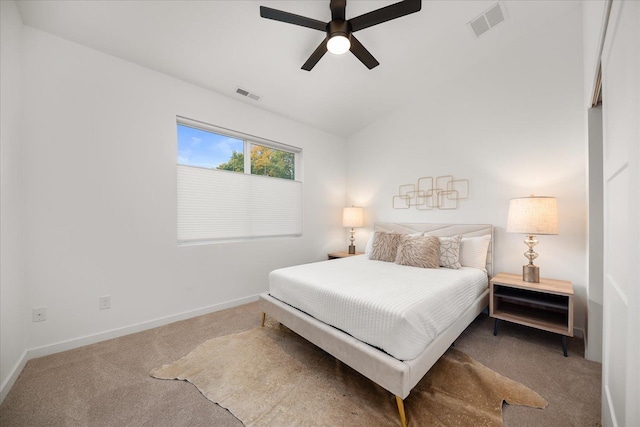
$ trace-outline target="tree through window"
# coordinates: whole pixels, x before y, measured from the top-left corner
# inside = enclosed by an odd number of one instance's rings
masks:
[[[294,147],[187,119],[178,116],[177,125],[178,146],[177,161],[177,234],[179,244],[185,244],[243,240],[268,237],[295,237],[302,235],[302,181],[296,175],[296,165],[301,162],[301,149]]]
[[[250,168],[251,174],[295,180],[295,153],[289,152],[266,146],[251,144]],[[233,150],[230,160],[217,166],[217,169],[239,172],[244,172],[244,154]]]

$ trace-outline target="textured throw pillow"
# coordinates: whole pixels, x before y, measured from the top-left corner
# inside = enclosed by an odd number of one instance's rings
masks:
[[[440,237],[440,266],[445,268],[458,269],[462,267],[459,261],[459,252],[461,240],[461,234],[456,236],[448,237]]]
[[[375,234],[371,251],[369,258],[372,260],[376,260],[390,262],[394,262],[396,258],[397,250],[400,239],[402,235],[395,233],[389,233],[377,231]]]
[[[491,235],[485,235],[483,236],[467,238],[462,238],[459,256],[460,264],[465,267],[470,267],[484,270],[486,269],[487,255],[489,246],[491,239]]]
[[[365,249],[365,255],[370,258],[373,246],[373,243],[375,239],[375,235],[378,231],[372,231],[369,236]],[[411,234],[402,234],[402,236],[423,236],[423,233],[413,233]]]
[[[423,268],[439,268],[439,238],[431,236],[419,236],[403,235],[400,239],[395,262],[397,264]]]

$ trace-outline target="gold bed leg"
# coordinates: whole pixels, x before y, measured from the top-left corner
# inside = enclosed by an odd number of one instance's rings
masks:
[[[402,427],[406,427],[407,426],[407,422],[404,407],[403,399],[398,396],[396,396],[396,400],[398,408],[401,423]]]
[[[266,314],[265,312],[262,312],[261,319],[261,327],[264,327],[265,326]]]

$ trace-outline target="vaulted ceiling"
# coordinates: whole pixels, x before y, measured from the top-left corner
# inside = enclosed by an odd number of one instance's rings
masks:
[[[462,74],[472,72],[475,63],[500,54],[503,49],[527,34],[545,31],[545,23],[567,13],[581,13],[579,1],[508,0],[501,2],[507,20],[477,39],[466,24],[496,3],[495,1],[473,0],[423,1],[420,12],[365,29],[357,33],[358,38],[382,65],[368,71],[350,52],[340,57],[327,53],[311,72],[299,69],[325,36],[319,31],[261,18],[258,8],[263,5],[324,21],[330,21],[329,0],[264,1],[145,1],[127,0],[93,1],[19,0],[18,5],[23,21],[27,25],[192,83],[249,104],[293,119],[336,135],[346,137],[401,106],[427,96],[433,88]],[[347,19],[395,2],[352,0],[347,3]],[[235,93],[238,87],[260,96],[259,102]]]

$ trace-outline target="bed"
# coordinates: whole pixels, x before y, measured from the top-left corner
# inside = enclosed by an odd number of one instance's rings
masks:
[[[467,327],[488,304],[489,297],[488,280],[492,273],[493,249],[493,226],[485,224],[428,224],[376,223],[373,230],[393,233],[447,237],[461,235],[465,239],[490,236],[489,245],[486,252],[484,269],[462,268],[458,271],[441,268],[429,272],[439,277],[455,277],[454,281],[467,280],[471,277],[475,288],[473,296],[460,303],[457,295],[443,297],[450,303],[439,306],[459,305],[454,312],[441,315],[448,318],[444,324],[425,328],[429,332],[411,330],[411,324],[421,324],[427,321],[424,317],[433,311],[433,306],[411,304],[387,294],[384,298],[391,301],[385,305],[412,306],[412,315],[401,314],[397,322],[410,324],[398,325],[385,318],[386,314],[376,305],[369,311],[363,311],[369,303],[365,302],[363,307],[358,306],[363,297],[349,298],[349,273],[367,282],[366,269],[371,269],[371,276],[384,276],[394,287],[401,281],[407,292],[413,292],[422,272],[412,270],[430,270],[411,267],[404,268],[379,261],[368,260],[367,255],[298,266],[277,270],[270,274],[270,291],[259,296],[263,319],[268,315],[395,395],[401,424],[405,427],[407,422],[404,409],[404,400],[413,388]],[[333,294],[339,291],[347,293],[346,303],[324,314],[314,303],[323,299],[334,300]],[[313,287],[305,288],[305,276],[308,282],[323,282],[327,284],[327,295],[317,294]],[[391,338],[377,339],[380,334],[369,327],[378,323],[391,332]],[[372,277],[371,282],[374,288],[369,294],[376,294],[381,287]],[[410,327],[406,333],[393,333],[401,328]],[[288,287],[294,290],[288,295],[282,290]],[[287,281],[298,284],[287,286]]]

